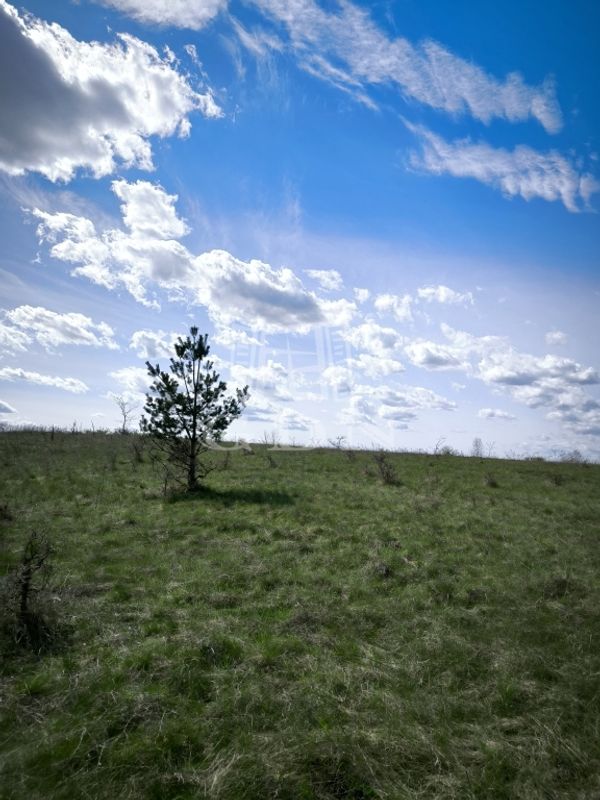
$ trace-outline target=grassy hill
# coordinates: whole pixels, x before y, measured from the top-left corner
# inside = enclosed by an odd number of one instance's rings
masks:
[[[600,466],[402,454],[388,456],[399,482],[384,484],[372,454],[321,450],[219,454],[205,494],[191,498],[163,496],[161,473],[139,449],[139,437],[95,434],[7,432],[0,434],[0,572],[3,596],[0,683],[0,796],[12,800],[98,798],[193,798],[279,800],[398,798],[566,800],[600,797]],[[50,542],[49,571],[33,574],[29,599],[31,629],[18,622],[24,548],[33,531]]]

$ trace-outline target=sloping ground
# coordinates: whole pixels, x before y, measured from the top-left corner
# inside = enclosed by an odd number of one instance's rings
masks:
[[[402,798],[572,800],[600,797],[600,547],[600,466],[411,455],[388,456],[401,483],[385,485],[369,452],[352,457],[335,450],[296,451],[218,456],[205,493],[191,498],[163,497],[161,474],[139,450],[138,437],[21,432],[0,434],[0,555],[4,597],[1,681],[0,796],[8,798],[206,798],[258,800]],[[45,535],[53,548],[45,589],[30,594],[30,617],[39,623],[31,640],[18,624],[18,564],[31,531]],[[42,585],[42,572],[33,575],[32,589]]]

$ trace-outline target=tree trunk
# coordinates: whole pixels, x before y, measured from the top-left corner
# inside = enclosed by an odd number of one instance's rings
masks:
[[[188,492],[193,492],[198,490],[199,486],[197,478],[197,455],[195,443],[192,440],[190,451],[188,467],[188,475],[187,488]]]

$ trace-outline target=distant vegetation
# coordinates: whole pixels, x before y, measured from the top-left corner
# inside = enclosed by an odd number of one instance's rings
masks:
[[[331,448],[272,450],[269,442],[211,455],[214,465],[202,492],[190,495],[167,483],[141,435],[31,430],[0,433],[0,647],[0,796],[11,800],[101,798],[253,800],[422,799],[443,800],[586,800],[600,796],[600,581],[600,465],[488,459],[483,444],[474,457],[455,457],[439,446],[437,455],[351,450],[337,439]]]

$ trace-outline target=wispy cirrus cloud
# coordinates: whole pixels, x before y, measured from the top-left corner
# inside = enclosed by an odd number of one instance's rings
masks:
[[[519,73],[512,72],[502,79],[493,76],[477,65],[458,56],[436,41],[430,40],[414,43],[403,37],[393,38],[375,23],[368,11],[346,0],[340,0],[326,10],[313,0],[251,0],[252,4],[286,30],[288,45],[297,56],[302,67],[313,74],[351,93],[367,104],[374,105],[373,98],[367,93],[370,87],[378,85],[395,86],[404,97],[453,115],[468,114],[486,123],[497,117],[513,122],[535,119],[549,132],[555,133],[562,127],[562,116],[551,78],[537,86],[528,85]]]
[[[0,0],[0,91],[4,110],[0,117],[0,170],[14,176],[36,171],[52,181],[69,181],[80,168],[98,177],[112,173],[118,164],[147,170],[152,168],[151,137],[187,136],[190,129],[189,115],[196,110],[208,117],[218,117],[222,113],[208,89],[202,94],[193,89],[188,79],[167,56],[162,57],[153,46],[131,35],[122,34],[111,44],[79,41],[58,24],[50,24],[29,14],[23,16],[5,0]]]
[[[495,148],[484,142],[474,142],[469,139],[461,139],[450,142],[422,126],[414,125],[405,120],[405,124],[420,139],[420,150],[411,151],[409,162],[413,168],[437,175],[450,175],[455,177],[472,178],[499,190],[508,197],[519,196],[526,200],[541,198],[548,201],[561,201],[569,211],[576,212],[589,205],[590,197],[600,190],[600,184],[591,174],[583,172],[571,161],[555,150],[540,152],[526,145],[520,145],[513,149]]]

